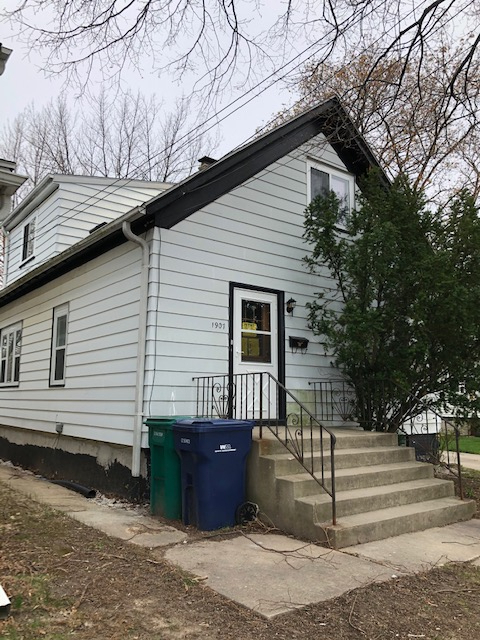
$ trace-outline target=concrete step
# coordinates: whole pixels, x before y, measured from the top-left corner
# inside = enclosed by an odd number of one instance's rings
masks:
[[[358,467],[354,469],[339,469],[335,474],[335,484],[337,492],[342,491],[377,486],[388,485],[417,479],[428,478],[432,478],[434,474],[433,466],[426,463],[413,461],[392,464]]]
[[[475,511],[475,502],[470,500],[462,501],[454,497],[445,497],[445,498],[404,505],[357,514],[343,518],[336,526],[319,526],[325,534],[333,548],[341,548],[387,538],[407,533],[445,525],[471,518]]]
[[[398,436],[394,433],[384,433],[370,432],[359,429],[347,429],[337,428],[332,430],[336,438],[336,450],[367,447],[373,447],[398,446]]]
[[[361,429],[343,428],[335,428],[331,430],[335,435],[336,439],[336,443],[335,447],[336,451],[343,449],[378,447],[398,446],[398,439],[396,434],[368,432]],[[284,427],[279,426],[278,431],[280,440],[265,426],[262,430],[262,439],[259,438],[260,431],[257,426],[253,431],[253,441],[258,443],[260,454],[268,454],[281,453],[285,448],[281,440],[288,438],[291,442],[295,441],[295,429],[291,427],[287,436]],[[320,430],[315,428],[312,437],[310,437],[310,432],[308,428],[304,433],[303,443],[305,451],[310,451],[312,447],[314,451],[320,450],[321,446]],[[330,451],[330,438],[327,433],[324,433],[323,440],[323,448],[325,452]]]
[[[385,486],[371,487],[336,493],[337,518],[342,519],[360,513],[388,508],[416,502],[421,502],[454,496],[454,486],[451,481],[432,478],[426,478],[407,482],[403,482]],[[311,519],[316,523],[327,522],[331,519],[331,497],[324,493],[297,498],[298,508],[298,513],[303,517]]]
[[[362,448],[352,449],[341,449],[335,452],[335,469],[354,468],[364,466],[374,466],[380,464],[393,464],[399,462],[413,461],[415,458],[415,452],[413,448],[401,447],[391,447]],[[274,466],[277,475],[285,475],[302,471],[300,464],[293,454],[285,451],[281,453],[270,454],[262,457],[270,459]],[[319,453],[313,454],[313,467],[314,471],[321,471],[321,467],[322,459]],[[330,470],[331,466],[331,456],[326,454],[323,458],[324,470]],[[306,467],[311,469],[312,459],[312,455],[305,455],[304,460]]]
[[[424,479],[432,479],[434,474],[432,465],[414,461],[392,464],[360,467],[353,469],[341,469],[336,471],[335,478],[335,486],[337,494],[341,492],[373,487],[386,486],[406,482]],[[306,472],[276,477],[277,491],[280,499],[286,501],[294,500],[298,498],[321,493],[320,485]],[[327,471],[324,476],[326,488],[331,489],[331,473]],[[321,480],[321,476],[317,473],[317,477]]]
[[[313,454],[306,455],[306,461],[314,461],[316,481],[273,435],[253,441],[249,465],[248,497],[258,503],[261,511],[269,521],[288,533],[304,538],[328,543],[336,547],[342,547],[469,519],[476,509],[472,501],[461,501],[454,497],[453,482],[434,479],[434,467],[430,464],[416,461],[414,448],[398,447],[396,434],[378,434],[355,429],[335,429],[336,440],[335,459],[335,474],[337,526],[331,527],[332,507],[331,499],[325,489],[331,489],[331,474],[329,438],[324,439],[324,462],[323,473],[320,467],[320,455],[314,444]],[[304,441],[304,452],[309,450]]]

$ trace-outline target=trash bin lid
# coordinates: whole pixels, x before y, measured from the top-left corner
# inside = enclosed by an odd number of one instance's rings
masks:
[[[167,427],[172,425],[179,420],[186,420],[192,417],[190,416],[152,416],[144,420],[144,424],[148,426],[158,426]]]
[[[252,429],[254,425],[254,421],[232,419],[194,418],[192,419],[179,419],[173,426],[173,430],[185,430],[199,432],[221,430]]]

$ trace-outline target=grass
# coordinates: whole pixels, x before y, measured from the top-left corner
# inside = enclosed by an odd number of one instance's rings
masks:
[[[460,451],[465,453],[480,454],[480,437],[468,436],[460,436],[459,441],[459,447]],[[448,448],[450,451],[455,450],[455,440],[453,437],[448,443]]]

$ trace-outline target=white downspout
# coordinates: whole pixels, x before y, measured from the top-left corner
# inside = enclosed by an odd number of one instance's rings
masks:
[[[146,368],[144,387],[145,385],[144,412],[150,412],[150,403],[153,396],[157,366],[156,360],[157,356],[157,329],[159,325],[158,310],[160,291],[160,270],[161,248],[161,229],[154,225],[150,246],[150,274],[148,292],[149,307],[147,307],[147,324],[146,343],[149,347],[145,362]]]
[[[141,469],[141,444],[143,421],[143,405],[145,370],[146,346],[147,318],[148,292],[149,274],[149,245],[144,239],[136,235],[132,232],[130,222],[125,220],[122,224],[122,231],[127,239],[139,245],[142,250],[142,265],[140,289],[139,314],[138,346],[137,359],[136,382],[134,424],[132,450],[132,467],[131,472],[133,477],[139,477]]]
[[[7,232],[4,227],[3,223],[8,215],[8,212],[4,217],[3,213],[3,209],[7,207],[10,202],[10,199],[7,200],[5,194],[0,194],[0,216],[2,220],[2,224],[0,229],[0,233],[4,237],[0,239],[1,243],[0,251],[3,252],[3,272],[0,277],[0,288],[5,287],[6,279],[7,257]]]

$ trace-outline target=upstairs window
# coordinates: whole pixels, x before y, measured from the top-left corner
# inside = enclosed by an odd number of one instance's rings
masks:
[[[55,308],[53,312],[53,323],[50,370],[50,386],[62,386],[65,384],[66,362],[67,329],[68,321],[68,305],[62,305]]]
[[[308,163],[309,176],[308,185],[308,203],[318,196],[328,194],[331,190],[335,193],[339,200],[342,207],[347,212],[351,211],[354,204],[354,180],[353,176],[338,169],[335,169],[323,164],[312,161]]]
[[[22,334],[22,328],[21,324],[16,324],[1,330],[0,339],[0,386],[18,386],[19,381],[21,344]]]
[[[24,226],[23,235],[22,263],[27,260],[34,255],[34,245],[35,235],[36,219],[32,217],[32,220]]]

